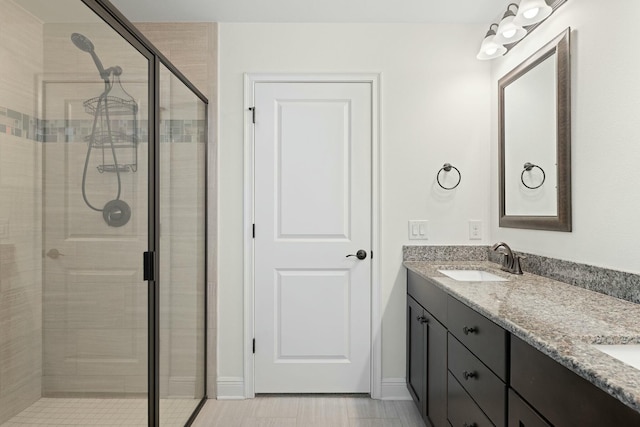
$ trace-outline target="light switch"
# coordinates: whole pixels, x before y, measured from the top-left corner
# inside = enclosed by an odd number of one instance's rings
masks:
[[[409,240],[428,240],[428,220],[410,220],[409,223]]]

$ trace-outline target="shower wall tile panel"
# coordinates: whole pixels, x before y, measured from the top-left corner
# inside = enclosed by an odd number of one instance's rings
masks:
[[[41,176],[41,146],[34,141],[38,122],[36,118],[37,78],[42,73],[43,37],[42,24],[11,1],[0,0],[0,59],[0,94],[0,153],[0,424],[41,398],[42,350],[42,313]]]

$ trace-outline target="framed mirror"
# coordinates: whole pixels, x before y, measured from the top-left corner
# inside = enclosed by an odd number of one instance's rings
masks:
[[[500,227],[563,231],[571,231],[571,159],[570,58],[570,27],[499,80],[499,191]]]

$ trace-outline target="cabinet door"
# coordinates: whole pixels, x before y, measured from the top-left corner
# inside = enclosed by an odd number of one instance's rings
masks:
[[[425,324],[424,309],[412,298],[407,296],[407,386],[422,416],[425,417],[426,411],[426,384],[427,380],[426,363],[426,331]]]
[[[427,321],[426,325],[427,333],[427,383],[426,387],[427,401],[427,415],[433,427],[448,427],[447,414],[447,329],[435,319],[430,313],[425,311]]]

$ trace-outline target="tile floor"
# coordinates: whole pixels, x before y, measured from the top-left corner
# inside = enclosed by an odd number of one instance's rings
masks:
[[[279,397],[267,396],[242,401],[208,400],[194,423],[193,427],[426,427],[412,401],[387,401],[373,400],[366,397],[318,396],[291,396]],[[142,399],[42,398],[0,427],[51,426],[124,426],[139,427],[146,426],[146,400]],[[196,405],[196,400],[161,400],[160,414],[163,426],[183,426]]]
[[[124,399],[64,398],[41,398],[29,407],[1,425],[0,427],[51,426],[118,426],[147,427],[147,401],[143,399]],[[160,410],[161,426],[172,427],[182,427],[199,402],[191,399],[160,399]]]
[[[226,400],[208,400],[192,426],[197,427],[390,427],[426,427],[412,401],[387,401],[373,400],[366,397],[345,397],[339,396],[319,397],[315,396],[285,397],[268,397],[236,401]]]

